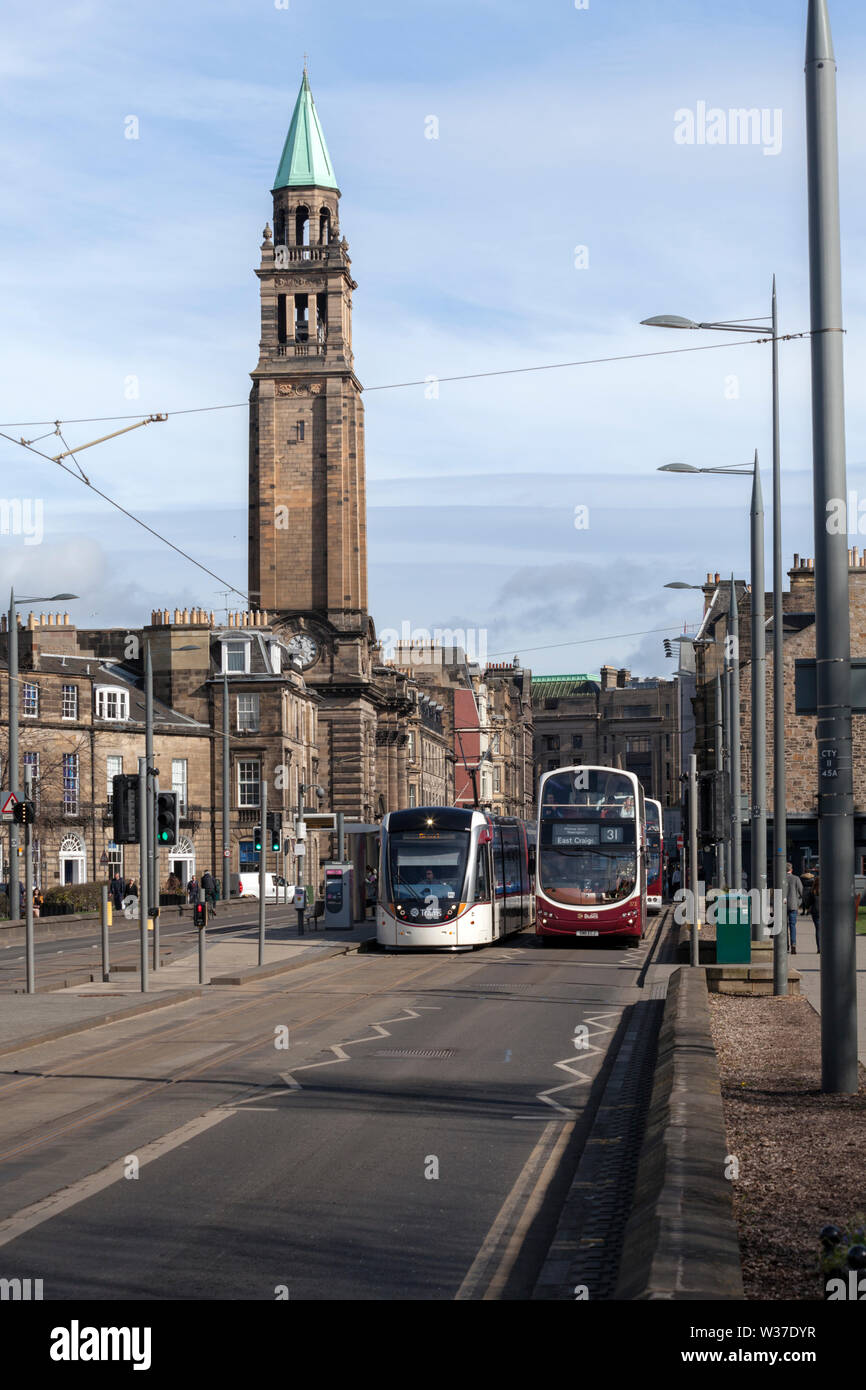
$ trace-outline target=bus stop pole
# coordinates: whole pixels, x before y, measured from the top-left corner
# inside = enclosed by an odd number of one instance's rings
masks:
[[[691,754],[689,761],[689,780],[688,784],[689,806],[689,850],[691,890],[691,966],[699,966],[699,948],[698,923],[700,908],[700,890],[697,848],[698,844],[697,823],[698,808],[697,787],[697,759],[695,754]]]
[[[108,982],[110,978],[109,953],[108,908],[108,887],[104,883],[101,887],[101,907],[100,912],[101,924],[102,982]]]

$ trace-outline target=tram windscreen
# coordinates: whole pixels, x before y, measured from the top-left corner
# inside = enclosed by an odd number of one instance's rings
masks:
[[[470,846],[470,835],[465,832],[427,830],[423,831],[396,831],[388,836],[388,867],[391,901],[404,910],[400,915],[428,922],[436,922],[453,915],[461,901],[466,901],[463,892]]]
[[[537,872],[539,888],[552,900],[577,906],[611,903],[627,898],[634,890],[637,879],[637,822],[632,781],[616,770],[578,769],[549,776],[544,785],[540,815]]]

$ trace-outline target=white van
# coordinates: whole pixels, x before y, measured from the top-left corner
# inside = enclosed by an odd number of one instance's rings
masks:
[[[284,877],[267,871],[266,876],[266,901],[286,902],[292,903],[294,895],[294,885],[288,883]],[[237,893],[240,900],[253,900],[258,901],[260,888],[260,876],[258,872],[250,872],[237,875]]]

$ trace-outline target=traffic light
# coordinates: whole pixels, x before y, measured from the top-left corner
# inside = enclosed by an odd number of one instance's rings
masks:
[[[139,839],[138,810],[138,776],[133,774],[118,774],[112,778],[112,796],[113,838],[117,844],[136,844]]]
[[[35,810],[33,801],[22,800],[17,802],[13,808],[13,821],[18,824],[23,825],[29,825],[33,823]]]
[[[271,851],[275,853],[279,853],[281,846],[281,813],[277,812],[267,812],[267,824],[269,835],[269,840]]]
[[[176,793],[170,792],[158,792],[156,803],[156,839],[157,845],[173,845],[177,843],[179,831],[179,818],[178,797]]]
[[[254,832],[254,849],[256,854],[261,854],[262,850],[262,829],[260,825],[255,827]]]
[[[206,903],[198,902],[194,904],[194,923],[197,928],[201,929],[207,926],[207,908]]]

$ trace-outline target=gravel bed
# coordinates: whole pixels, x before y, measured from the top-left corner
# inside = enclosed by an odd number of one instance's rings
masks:
[[[709,994],[713,1038],[719,1059],[728,1148],[740,1165],[732,1190],[747,1299],[821,1299],[824,1291],[818,1270],[819,1232],[825,1223],[844,1227],[851,1216],[866,1208],[866,1075],[861,1065],[859,1095],[824,1095],[820,1090],[820,1017],[804,997],[743,997]]]

